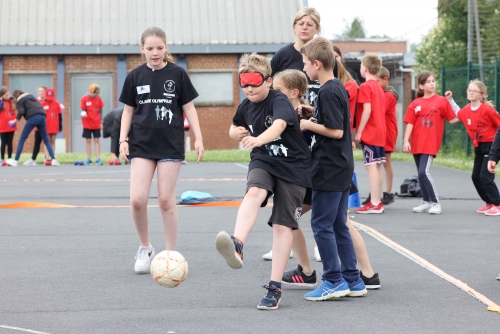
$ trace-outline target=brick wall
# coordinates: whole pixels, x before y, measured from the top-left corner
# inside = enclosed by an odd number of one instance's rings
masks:
[[[231,106],[197,107],[203,139],[205,149],[238,149],[238,143],[230,138],[228,134],[230,125],[232,124],[232,119],[239,103],[239,90],[237,73],[238,65],[238,55],[228,54],[230,55],[187,55],[187,66],[188,72],[194,70],[233,70],[233,98],[234,104]],[[193,149],[194,136],[191,131],[191,145]]]
[[[233,98],[234,102],[233,106],[210,107],[197,107],[204,141],[205,149],[236,149],[239,145],[228,137],[228,132],[234,113],[239,102],[239,93],[237,75],[238,55],[186,55],[188,70],[233,70]],[[64,98],[61,102],[65,105],[63,130],[68,153],[71,147],[71,75],[81,73],[113,73],[113,96],[114,104],[111,108],[116,108],[118,103],[118,94],[116,65],[117,55],[66,55],[64,59],[65,68],[64,79]],[[57,87],[58,79],[57,72],[58,56],[53,55],[41,56],[28,56],[3,56],[4,71],[2,79],[2,85],[9,85],[9,75],[13,73],[20,74],[28,74],[47,73],[53,75],[53,87],[57,94]],[[140,55],[127,55],[127,72],[144,63]],[[14,139],[14,152],[15,152],[19,138],[25,123],[24,117],[19,123]],[[23,147],[23,153],[30,153],[33,149],[33,134],[31,134]],[[194,149],[194,136],[191,132],[192,143],[191,145]],[[11,92],[17,87],[9,87]],[[173,55],[175,62],[178,56]]]

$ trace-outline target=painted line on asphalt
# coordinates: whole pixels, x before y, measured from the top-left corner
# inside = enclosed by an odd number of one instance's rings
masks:
[[[29,333],[40,334],[50,334],[48,333],[39,331],[28,329],[16,327],[3,325],[0,325],[0,328],[2,328],[16,330]]]
[[[64,179],[59,179],[0,179],[0,182],[4,182],[8,183],[9,182],[130,182],[130,179]],[[225,182],[244,181],[248,180],[245,178],[185,178],[183,179],[178,179],[178,182]],[[157,182],[157,179],[153,179],[152,182]]]
[[[500,307],[495,303],[463,282],[453,277],[416,254],[405,248],[371,227],[353,221],[353,226],[354,225],[366,233],[382,243],[426,269],[457,287],[484,304],[488,307],[488,311],[491,311],[500,313]]]
[[[240,163],[235,163],[235,165],[242,168],[249,169],[249,167],[244,165],[238,164]]]
[[[41,202],[15,202],[11,203],[0,204],[0,209],[43,209],[80,208],[130,208],[129,205],[118,206],[114,205],[104,206],[84,206],[61,204],[57,203]],[[187,207],[193,208],[194,207],[239,207],[243,201],[238,200],[220,201],[203,203],[195,204],[178,204],[177,206],[178,208]],[[147,208],[158,208],[160,205],[148,205]],[[268,203],[266,207],[272,207],[274,203]]]

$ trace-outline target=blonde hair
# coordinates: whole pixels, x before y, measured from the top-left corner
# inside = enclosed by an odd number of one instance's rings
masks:
[[[432,72],[428,71],[424,71],[420,73],[417,79],[417,83],[418,87],[416,95],[418,97],[423,97],[424,95],[424,91],[418,86],[423,85],[424,85],[428,79],[428,78],[433,77],[435,77]]]
[[[279,79],[287,89],[291,90],[298,89],[298,96],[301,97],[307,92],[308,88],[308,81],[306,75],[301,71],[293,69],[288,69],[283,71],[276,73],[272,80]]]
[[[144,46],[145,42],[145,40],[149,37],[154,36],[160,38],[167,46],[167,41],[166,34],[161,28],[155,27],[149,27],[142,33],[141,38],[141,46]],[[174,61],[173,57],[167,51],[164,56],[163,62],[164,61],[173,63]],[[141,57],[141,58],[145,59],[145,57],[143,53],[142,52]]]
[[[377,75],[380,79],[384,79],[386,76],[389,80],[390,78],[390,71],[386,68],[383,66],[382,65]]]
[[[45,86],[40,86],[37,88],[41,88],[45,91],[49,88]]]
[[[359,87],[357,83],[353,78],[351,75],[347,70],[342,62],[338,62],[337,60],[336,64],[338,71],[338,79],[344,86],[347,82],[352,81],[356,84],[356,87]]]
[[[381,57],[375,54],[367,54],[361,58],[361,64],[366,67],[367,67],[369,73],[373,75],[377,75],[382,65],[382,61]]]
[[[2,86],[1,88],[0,86],[0,99],[4,100],[3,99],[3,95],[5,95],[9,90],[6,86]],[[16,100],[12,98],[10,100],[11,106],[11,110],[14,111],[16,110]],[[0,110],[5,110],[5,102],[2,107]]]
[[[300,19],[305,16],[310,16],[313,21],[316,25],[318,33],[319,35],[321,31],[320,20],[321,20],[319,12],[314,8],[312,7],[304,7],[298,11],[293,22],[292,28],[295,28],[295,26]]]
[[[272,72],[270,61],[265,57],[256,53],[248,54],[248,53],[243,55],[240,59],[240,66],[237,74],[252,72],[256,72],[261,73],[265,77],[271,76]]]
[[[332,43],[325,38],[321,37],[317,37],[306,43],[301,49],[300,53],[304,55],[312,62],[317,61],[321,62],[325,70],[333,70],[335,62],[335,57]]]
[[[488,97],[487,92],[487,88],[485,84],[481,81],[477,79],[473,80],[471,80],[469,84],[472,84],[476,86],[479,90],[482,95],[483,93],[483,97],[480,100],[480,102],[491,106],[494,107],[494,105],[492,101],[487,100]]]

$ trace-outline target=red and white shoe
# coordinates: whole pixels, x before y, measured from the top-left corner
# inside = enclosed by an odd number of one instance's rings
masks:
[[[114,160],[109,160],[109,165],[114,165]]]
[[[490,216],[500,216],[500,206],[497,206],[493,205],[489,210],[484,213],[485,215]]]
[[[369,202],[367,204],[355,210],[356,213],[361,214],[379,214],[384,212],[384,209],[382,201],[381,203],[380,201],[378,205],[374,205],[373,203]]]
[[[50,160],[45,160],[45,166],[51,166],[52,165],[52,161]]]
[[[7,162],[5,161],[3,161],[0,166],[7,166]]]
[[[493,204],[486,204],[482,207],[480,208],[475,212],[483,214],[494,206]]]

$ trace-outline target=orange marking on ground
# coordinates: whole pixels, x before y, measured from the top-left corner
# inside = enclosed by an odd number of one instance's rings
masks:
[[[500,306],[499,306],[485,296],[471,288],[465,283],[451,276],[421,257],[400,245],[390,239],[373,228],[367,226],[356,222],[351,222],[356,226],[368,232],[385,243],[389,246],[404,254],[414,261],[421,265],[423,267],[456,286],[481,302],[487,306],[488,306],[488,311],[496,312],[500,313]]]
[[[4,179],[0,180],[0,182],[130,182],[130,179],[42,179],[38,178],[36,179]],[[187,179],[178,179],[178,181],[185,182],[227,182],[244,181],[248,180],[244,178],[212,178],[208,179],[198,178],[189,178]],[[153,179],[152,181],[157,183],[157,179]]]
[[[16,202],[12,203],[0,204],[0,208],[9,209],[30,208],[71,208],[75,207],[71,205],[59,204],[55,203],[37,202]]]
[[[40,202],[16,202],[10,203],[0,204],[0,209],[28,209],[49,208],[53,209],[62,208],[130,208],[130,205],[102,206],[95,206],[89,205],[87,206],[71,205],[54,203]],[[243,201],[219,201],[217,202],[211,202],[196,204],[176,205],[180,208],[185,207],[239,207]],[[148,208],[158,208],[160,205],[148,205]],[[266,207],[272,207],[274,203],[268,203]]]

